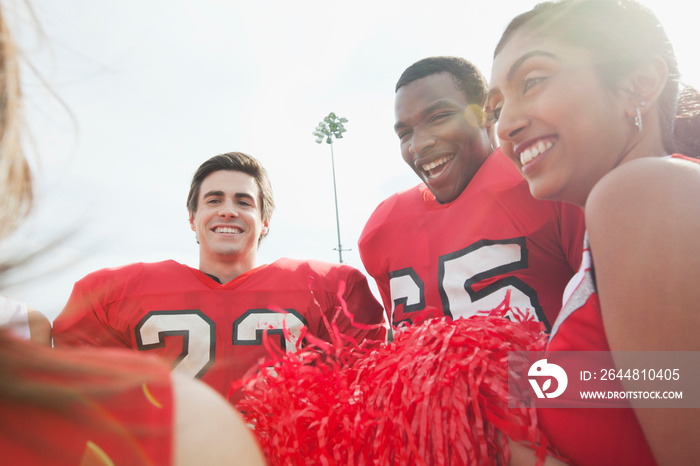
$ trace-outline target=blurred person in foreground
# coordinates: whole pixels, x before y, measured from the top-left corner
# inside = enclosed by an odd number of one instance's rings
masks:
[[[13,325],[0,327],[0,450],[3,464],[97,465],[163,465],[220,464],[264,465],[262,456],[248,429],[227,402],[206,385],[190,379],[170,374],[168,368],[156,359],[137,357],[126,351],[95,352],[80,350],[57,350],[29,343],[13,334]],[[19,78],[13,41],[0,10],[0,198],[0,240],[10,234],[30,208],[32,183],[29,169],[18,143]]]
[[[19,111],[21,99],[18,66],[15,55],[13,40],[3,22],[2,33],[2,66],[0,76],[0,100],[2,107],[0,118],[0,153],[5,155],[0,158],[0,186],[3,190],[1,199],[2,207],[0,211],[0,239],[9,236],[29,212],[33,202],[32,177],[31,172],[20,145],[20,122]],[[47,345],[51,345],[51,323],[42,313],[29,307],[25,303],[0,295],[0,326],[8,327],[15,337]]]

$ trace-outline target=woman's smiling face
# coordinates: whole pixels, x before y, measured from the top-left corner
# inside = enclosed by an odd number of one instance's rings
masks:
[[[634,128],[626,114],[624,92],[613,92],[602,79],[590,53],[584,48],[565,45],[547,36],[533,34],[525,28],[514,34],[494,59],[487,106],[498,120],[498,134],[503,152],[513,161],[528,182],[533,196],[540,199],[562,200],[583,206],[590,191],[602,176],[616,166],[628,151]]]

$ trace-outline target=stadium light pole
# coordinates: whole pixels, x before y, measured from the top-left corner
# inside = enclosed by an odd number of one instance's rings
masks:
[[[338,247],[333,249],[338,250],[339,258],[339,262],[343,264],[342,255],[342,251],[349,251],[349,249],[343,249],[341,242],[340,226],[339,221],[339,214],[335,172],[333,146],[333,138],[341,140],[343,132],[347,132],[343,125],[349,121],[345,118],[337,117],[335,113],[331,112],[318,124],[313,133],[316,138],[316,143],[320,144],[324,141],[330,145],[331,152],[333,183],[335,205]]]

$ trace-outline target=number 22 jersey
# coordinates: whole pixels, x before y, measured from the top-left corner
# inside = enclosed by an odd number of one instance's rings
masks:
[[[330,325],[336,324],[341,333],[359,342],[367,338],[382,341],[385,337],[382,308],[371,293],[364,275],[352,267],[315,261],[280,260],[255,268],[222,285],[203,272],[171,260],[157,263],[138,263],[118,268],[98,270],[77,282],[66,306],[54,322],[53,335],[55,346],[88,346],[127,347],[159,355],[171,362],[176,371],[200,378],[225,396],[229,395],[232,382],[241,379],[260,359],[270,355],[264,345],[274,345],[287,351],[294,351],[303,340],[303,332],[331,342]],[[230,401],[236,402],[241,394],[234,394]]]
[[[527,183],[513,165],[498,149],[485,162],[459,197],[450,203],[440,204],[424,184],[393,195],[379,205],[366,224],[359,240],[360,253],[365,268],[375,280],[393,326],[405,322],[417,323],[428,318],[447,316],[454,318],[483,315],[500,306],[509,290],[511,307],[542,321],[548,330],[560,311],[564,287],[580,265],[584,234],[583,213],[579,207],[562,203],[536,200],[531,196]]]

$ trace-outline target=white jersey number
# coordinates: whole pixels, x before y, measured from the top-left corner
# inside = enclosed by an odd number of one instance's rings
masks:
[[[483,314],[498,307],[504,300],[507,292],[510,291],[510,306],[530,314],[536,319],[543,322],[549,327],[539,302],[536,291],[520,279],[508,274],[528,267],[528,253],[524,237],[504,240],[481,240],[466,248],[440,257],[438,263],[438,286],[444,315],[454,319]],[[390,286],[392,302],[392,323],[396,325],[404,320],[410,322],[410,318],[404,318],[397,321],[394,315],[397,305],[403,305],[403,315],[425,309],[424,287],[422,281],[411,267],[390,273]],[[475,290],[475,284],[500,275],[506,275],[479,290]]]
[[[215,362],[216,348],[216,323],[199,310],[180,310],[176,311],[151,311],[135,326],[135,335],[138,349],[144,351],[165,347],[167,336],[182,336],[182,348],[180,354],[173,363],[173,371],[188,375],[194,378],[201,378]],[[287,352],[294,352],[300,343],[299,339],[307,325],[305,319],[297,312],[293,310],[278,312],[266,309],[254,309],[246,312],[233,323],[231,340],[233,345],[263,345],[263,334],[266,330],[269,335],[279,335],[281,347]]]
[[[265,309],[254,309],[246,312],[233,323],[233,345],[262,345],[264,330],[268,336],[279,335],[280,345],[287,352],[295,352],[303,329],[307,326],[302,316],[293,310],[288,310],[286,314]]]
[[[178,335],[182,337],[182,349],[180,354],[173,364],[173,371],[199,378],[214,364],[216,346],[215,323],[199,310],[183,310],[179,311],[151,311],[135,326],[135,335],[138,349],[142,351],[166,347],[166,337]]]

